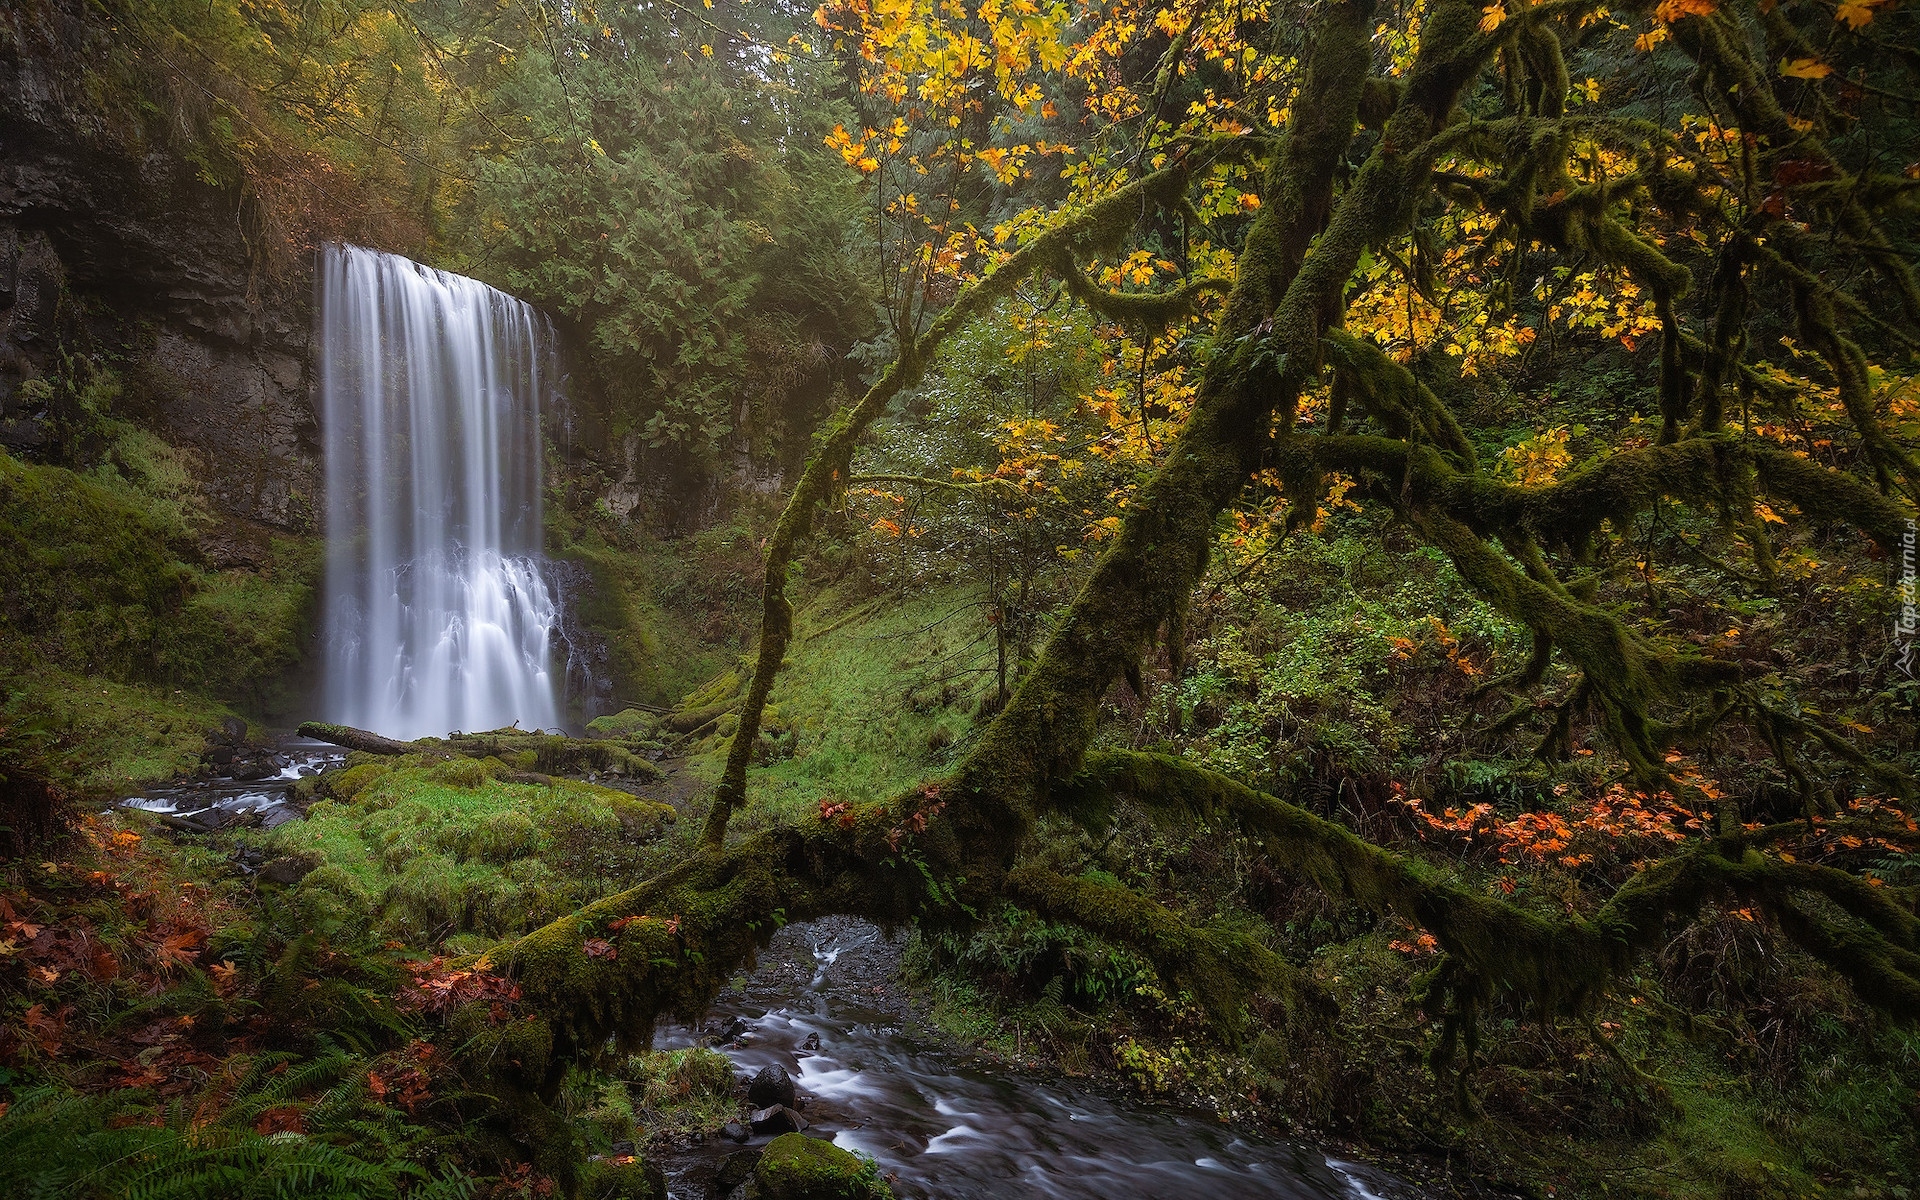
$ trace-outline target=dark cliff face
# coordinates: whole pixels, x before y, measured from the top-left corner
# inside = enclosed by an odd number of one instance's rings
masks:
[[[81,20],[44,17],[30,29],[16,11],[0,31],[0,445],[27,458],[73,459],[80,448],[60,444],[72,435],[45,390],[28,384],[62,370],[62,358],[80,349],[113,365],[123,383],[115,414],[136,420],[191,456],[206,499],[227,527],[209,533],[209,558],[244,562],[269,531],[315,533],[323,506],[319,442],[308,359],[311,302],[310,261],[270,279],[247,242],[244,201],[236,189],[207,184],[181,153],[131,136],[92,114],[77,82],[87,49]]]

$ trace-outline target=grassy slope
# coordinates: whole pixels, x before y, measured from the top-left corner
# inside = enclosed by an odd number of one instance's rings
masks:
[[[966,735],[976,703],[989,678],[977,670],[991,660],[991,642],[983,637],[985,622],[967,587],[945,586],[899,597],[849,597],[833,586],[814,591],[796,613],[796,643],[771,696],[769,725],[784,731],[778,744],[793,751],[753,770],[744,828],[805,815],[828,797],[862,802],[881,799],[938,772]],[[714,735],[696,747],[689,769],[708,784],[718,779],[726,755],[726,737]]]
[[[86,473],[20,462],[0,452],[0,560],[23,565],[0,588],[0,688],[8,717],[0,744],[15,765],[69,787],[95,791],[166,778],[191,765],[204,745],[203,732],[235,709],[256,714],[305,651],[320,563],[316,540],[275,538],[269,561],[258,570],[211,570],[195,562],[191,531],[203,517],[184,518],[178,496],[157,493],[108,466]]]

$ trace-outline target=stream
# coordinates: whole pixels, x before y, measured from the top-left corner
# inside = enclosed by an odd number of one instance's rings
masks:
[[[1319,1200],[1414,1200],[1427,1194],[1372,1167],[1343,1160],[1304,1145],[1235,1129],[1199,1115],[1136,1102],[1117,1102],[1060,1075],[1038,1076],[934,1046],[907,1033],[902,1007],[886,998],[900,948],[867,922],[838,917],[782,929],[742,989],[721,996],[703,1027],[661,1026],[654,1043],[661,1050],[715,1042],[715,1030],[747,1026],[737,1042],[720,1046],[744,1073],[775,1064],[789,1071],[804,1099],[810,1134],[874,1158],[899,1197],[963,1200],[1014,1195],[1073,1200],[1128,1200],[1312,1198]],[[716,1137],[703,1144],[671,1150],[663,1158],[673,1200],[708,1200],[707,1183],[737,1146]]]
[[[268,828],[302,817],[302,810],[290,802],[290,793],[297,780],[343,765],[348,751],[329,744],[298,737],[282,737],[269,748],[249,748],[242,762],[226,767],[227,774],[152,787],[119,801],[120,806],[156,813],[169,824],[189,832],[209,832],[238,824],[255,824]],[[257,776],[250,779],[233,777],[234,773]]]
[[[843,917],[787,926],[776,936],[745,983],[719,997],[702,1026],[661,1025],[653,1043],[660,1049],[717,1044],[748,1075],[772,1064],[786,1069],[798,1088],[810,1134],[872,1157],[902,1200],[969,1200],[1017,1195],[1066,1200],[1420,1200],[1430,1194],[1367,1165],[1336,1158],[1309,1146],[1225,1125],[1203,1115],[1130,1099],[1115,1100],[1068,1076],[1041,1075],[953,1050],[911,1033],[912,1018],[895,980],[901,946],[869,922]],[[286,738],[243,765],[256,779],[213,778],[155,788],[121,801],[193,833],[255,823],[269,828],[302,815],[288,795],[297,779],[341,764],[346,752],[322,743]],[[710,1200],[709,1183],[738,1145],[715,1136],[658,1152],[674,1200]],[[242,870],[259,869],[257,850]],[[763,1146],[771,1137],[754,1136],[747,1145]]]

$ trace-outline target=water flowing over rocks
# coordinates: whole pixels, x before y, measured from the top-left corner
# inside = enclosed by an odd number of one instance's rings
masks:
[[[662,1030],[660,1046],[713,1042],[752,1074],[742,1095],[760,1111],[721,1130],[721,1138],[668,1156],[665,1166],[675,1200],[739,1195],[791,1122],[808,1137],[873,1158],[897,1197],[949,1200],[994,1200],[1012,1194],[1068,1200],[1272,1200],[1419,1200],[1425,1193],[1389,1175],[1305,1146],[1221,1125],[1207,1117],[1104,1096],[1083,1081],[1033,1076],[947,1048],[921,1032],[894,979],[901,944],[862,920],[833,918],[783,928],[742,988],[723,995],[705,1031],[682,1027]],[[784,1077],[808,1115],[786,1106],[758,1107]]]

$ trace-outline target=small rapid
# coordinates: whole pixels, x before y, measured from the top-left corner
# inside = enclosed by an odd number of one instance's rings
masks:
[[[1026,1196],[1063,1200],[1411,1200],[1426,1194],[1373,1168],[1334,1157],[1308,1146],[1236,1129],[1194,1114],[1108,1098],[1062,1076],[1040,1077],[950,1051],[916,1038],[877,1000],[894,960],[878,927],[838,918],[783,930],[743,989],[724,996],[710,1017],[746,1033],[723,1049],[744,1073],[779,1065],[791,1075],[805,1097],[809,1133],[874,1158],[899,1197],[950,1200]],[[672,1200],[706,1200],[707,1184],[735,1145],[718,1140],[666,1153],[665,1160]],[[699,1028],[662,1027],[655,1046],[677,1048],[713,1040]]]

